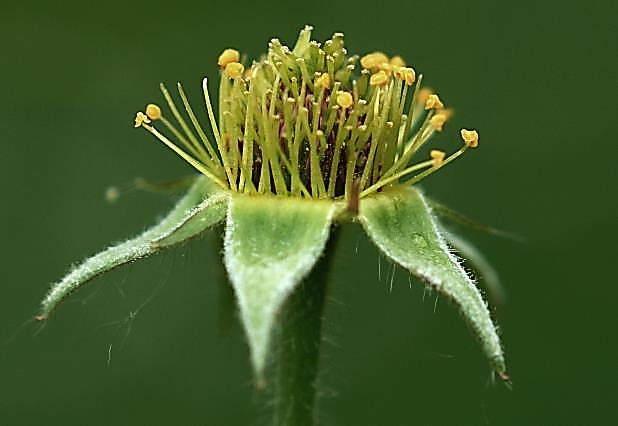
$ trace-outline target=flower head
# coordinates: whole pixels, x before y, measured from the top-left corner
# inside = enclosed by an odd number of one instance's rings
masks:
[[[236,192],[270,194],[315,198],[350,199],[355,184],[363,197],[401,183],[417,182],[433,172],[423,174],[423,166],[432,167],[426,162],[411,164],[418,150],[428,142],[436,131],[441,131],[449,117],[439,96],[421,87],[422,77],[399,56],[390,57],[383,52],[373,52],[361,56],[349,55],[344,46],[344,34],[338,33],[322,44],[311,40],[311,27],[302,30],[295,47],[291,48],[272,38],[264,56],[248,65],[240,63],[240,55],[236,49],[225,49],[216,61],[222,70],[218,119],[210,102],[206,80],[203,87],[214,141],[207,137],[179,85],[180,97],[191,119],[192,128],[185,123],[171,97],[165,89],[164,95],[182,128],[179,132],[163,121],[172,137],[165,136],[138,116],[139,124],[170,146],[175,145],[183,158],[191,157],[190,164],[209,177],[216,177],[221,186]],[[161,113],[151,114],[151,104],[145,114],[152,120]],[[446,163],[460,155],[460,150],[447,157]],[[465,142],[464,149],[475,144]]]

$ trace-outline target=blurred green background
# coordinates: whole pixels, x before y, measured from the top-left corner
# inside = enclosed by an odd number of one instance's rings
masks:
[[[575,2],[294,2],[277,4],[273,2],[4,2],[0,7],[0,114],[1,256],[4,275],[0,287],[0,425],[268,425],[268,398],[254,392],[242,330],[221,309],[214,232],[181,248],[102,276],[66,301],[42,330],[30,320],[49,284],[62,276],[70,264],[143,229],[172,205],[173,197],[131,191],[113,205],[104,200],[106,187],[130,182],[133,178],[170,179],[191,173],[187,165],[143,132],[132,129],[133,114],[150,101],[161,102],[157,83],[182,81],[197,100],[202,76],[217,77],[216,59],[221,49],[232,46],[254,57],[261,53],[272,36],[292,44],[299,29],[309,22],[318,41],[342,30],[350,52],[364,53],[378,49],[405,57],[458,113],[435,143],[443,147],[457,147],[459,127],[478,127],[482,147],[422,184],[428,194],[476,219],[525,236],[524,244],[461,229],[498,267],[507,292],[507,303],[497,312],[514,389],[490,381],[490,370],[471,332],[450,304],[424,292],[416,282],[410,290],[406,273],[398,271],[389,290],[391,266],[383,259],[378,277],[379,254],[354,225],[345,228],[338,249],[327,308],[320,413],[324,425],[618,425],[616,301],[618,291],[612,259],[616,253],[616,90],[616,1]]]

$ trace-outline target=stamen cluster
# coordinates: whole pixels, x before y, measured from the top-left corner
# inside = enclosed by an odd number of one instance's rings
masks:
[[[239,51],[225,49],[217,60],[221,71],[218,118],[214,115],[206,80],[202,83],[214,143],[206,134],[194,113],[180,82],[178,91],[193,129],[187,124],[164,85],[161,90],[181,130],[165,118],[158,106],[151,104],[136,116],[135,126],[145,128],[197,169],[225,188],[240,192],[322,198],[363,197],[393,184],[414,184],[462,154],[467,148],[479,145],[477,131],[462,129],[463,146],[448,157],[440,150],[431,150],[429,159],[410,165],[411,159],[436,131],[440,132],[452,113],[435,93],[421,87],[422,78],[398,56],[390,58],[379,51],[362,56],[348,56],[341,33],[336,33],[322,45],[310,39],[312,27],[305,27],[292,50],[276,39],[271,40],[267,54],[247,69],[240,61]],[[152,121],[160,121],[180,144],[182,148],[154,127]]]

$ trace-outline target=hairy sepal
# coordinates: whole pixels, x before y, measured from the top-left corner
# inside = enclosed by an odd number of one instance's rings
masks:
[[[445,231],[444,233],[449,245],[461,255],[464,259],[470,263],[472,267],[480,277],[482,285],[486,291],[489,299],[492,304],[499,305],[503,305],[505,298],[505,292],[500,280],[498,273],[483,253],[474,245],[465,239],[451,232]]]
[[[161,250],[186,240],[223,221],[229,197],[228,192],[220,189],[205,177],[199,177],[184,196],[178,202],[172,210],[157,224],[136,237],[108,248],[84,261],[73,269],[60,281],[54,284],[42,302],[42,307],[37,319],[43,320],[47,318],[53,309],[66,297],[82,285],[98,275],[108,271],[116,267],[156,253]]]
[[[360,205],[359,218],[367,234],[385,255],[455,302],[481,342],[483,349],[493,368],[502,378],[506,378],[504,357],[497,331],[493,323],[487,306],[475,284],[466,273],[449,249],[440,233],[426,201],[421,193],[413,188],[391,190],[363,199]]]
[[[310,271],[324,250],[328,237],[336,206],[331,201],[267,196],[255,196],[235,194],[231,198],[225,233],[224,254],[225,265],[236,294],[241,317],[248,339],[252,362],[258,381],[262,381],[269,350],[270,341],[278,312],[295,287]]]

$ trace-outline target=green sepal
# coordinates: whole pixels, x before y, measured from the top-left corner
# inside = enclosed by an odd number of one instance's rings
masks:
[[[464,238],[460,237],[453,233],[444,231],[445,237],[451,247],[457,251],[466,261],[470,262],[473,269],[477,272],[481,279],[480,283],[485,289],[490,302],[496,305],[503,305],[505,298],[505,292],[500,280],[498,273],[485,256],[478,248]]]
[[[228,192],[222,190],[204,176],[198,178],[185,195],[178,202],[168,215],[157,224],[136,237],[108,248],[84,261],[72,270],[60,281],[54,284],[42,302],[41,312],[36,318],[41,320],[46,319],[50,313],[62,300],[79,287],[93,278],[116,267],[156,253],[163,249],[184,241],[223,221],[225,217],[227,202],[229,198]]]
[[[421,193],[412,188],[390,190],[386,193],[374,195],[363,199],[360,204],[359,218],[368,235],[385,255],[455,302],[481,342],[483,349],[493,368],[502,378],[506,378],[504,357],[497,331],[486,304],[474,283],[451,253],[438,229],[427,203]]]
[[[231,198],[227,219],[224,247],[225,265],[236,295],[242,320],[248,339],[252,362],[258,381],[262,381],[272,333],[278,312],[295,287],[310,271],[322,253],[328,238],[335,208],[334,203],[324,200],[311,200],[296,198],[234,194]]]

